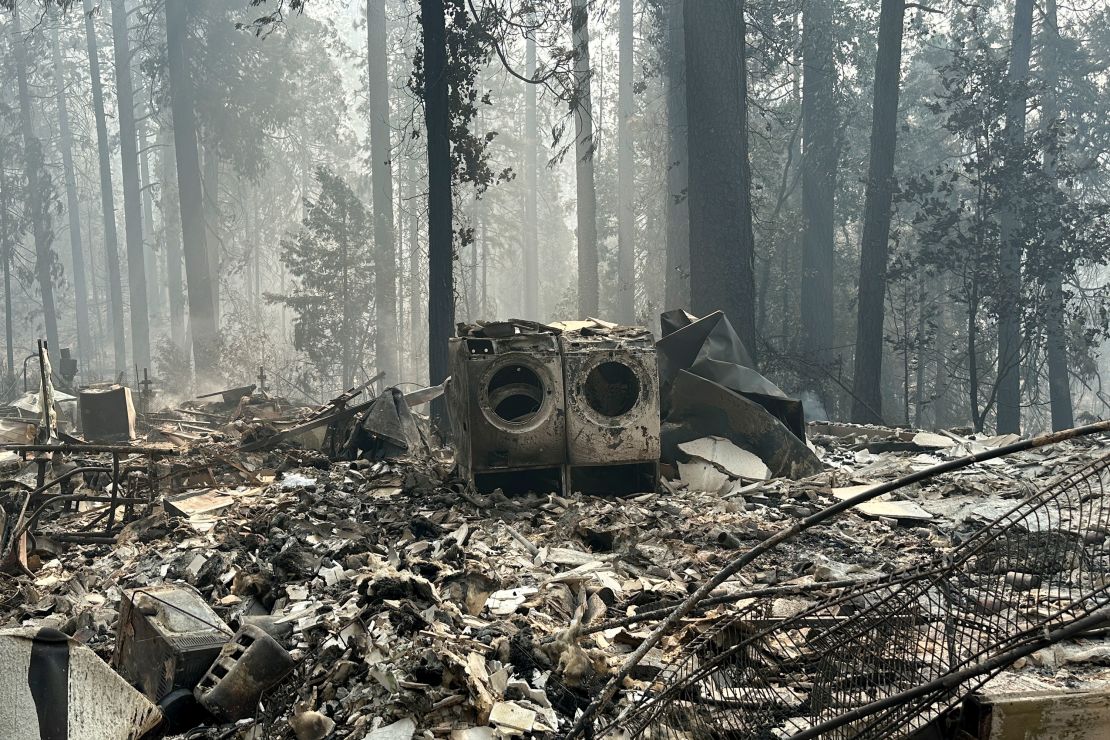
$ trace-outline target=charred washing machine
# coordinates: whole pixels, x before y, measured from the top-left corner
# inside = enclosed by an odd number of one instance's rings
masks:
[[[461,475],[481,494],[501,488],[505,493],[563,491],[563,467],[567,458],[562,359],[557,332],[528,322],[499,322],[466,327],[450,343],[450,370],[449,401],[454,430],[454,448]]]
[[[588,321],[586,326],[570,328],[560,336],[566,399],[567,489],[575,492],[620,494],[656,490],[660,442],[659,376],[653,337],[649,330],[638,327],[623,327]]]

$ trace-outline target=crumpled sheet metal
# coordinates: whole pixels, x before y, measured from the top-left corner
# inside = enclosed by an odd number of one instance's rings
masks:
[[[671,389],[679,372],[685,370],[740,394],[755,402],[780,421],[800,440],[805,440],[805,425],[801,401],[787,397],[777,386],[752,368],[755,363],[723,312],[717,311],[699,319],[681,310],[665,312],[661,318],[663,337],[657,344],[664,420],[670,410]]]
[[[352,430],[345,444],[345,451],[351,459],[361,456],[372,461],[405,457],[426,458],[429,454],[428,443],[414,417],[404,394],[398,388],[388,388],[377,398]]]
[[[675,460],[680,458],[679,444],[712,435],[723,437],[757,454],[776,477],[801,478],[822,472],[824,467],[817,455],[796,436],[779,420],[764,411],[760,405],[741,394],[683,369],[677,373],[672,385],[672,406],[661,428],[663,459]]]
[[[0,631],[0,736],[7,740],[139,740],[156,728],[162,721],[161,711],[145,697],[133,688],[90,649],[55,630],[9,629]]]

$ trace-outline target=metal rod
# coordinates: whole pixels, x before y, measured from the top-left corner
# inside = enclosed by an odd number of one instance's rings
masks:
[[[27,523],[23,529],[25,531],[31,530],[39,517],[45,512],[48,507],[56,503],[68,501],[81,502],[81,501],[112,504],[111,497],[99,496],[84,494],[62,494],[55,496],[51,496],[38,507],[34,511],[27,519]],[[131,503],[143,503],[143,499],[125,498],[118,498],[115,505]],[[97,521],[112,510],[110,508],[97,517]]]
[[[112,453],[112,470],[111,497],[109,505],[108,519],[106,531],[110,532],[113,528],[115,523],[115,513],[120,482],[119,471],[119,453]]]
[[[52,452],[75,453],[113,453],[162,456],[175,456],[179,454],[178,450],[168,447],[145,447],[125,445],[69,444],[46,444],[42,445],[8,444],[0,443],[0,449],[16,452]]]
[[[799,584],[789,584],[742,591],[705,598],[697,605],[697,609],[731,603],[745,599],[784,595],[792,595],[857,586],[880,581],[888,577],[884,574],[873,578],[847,579]],[[583,627],[579,634],[585,635],[647,621],[664,616],[677,608],[680,604],[673,604],[620,618],[613,619]],[[552,636],[551,641],[558,639]]]

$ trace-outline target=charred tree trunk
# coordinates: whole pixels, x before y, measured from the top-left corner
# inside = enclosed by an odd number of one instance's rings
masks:
[[[832,15],[827,0],[810,0],[803,9],[803,81],[802,102],[803,134],[802,176],[803,249],[800,299],[803,352],[814,361],[826,367],[832,360],[829,349],[834,343],[833,281],[834,261],[834,201],[838,153],[836,140],[838,119],[835,100],[836,75],[831,30]]]
[[[685,48],[683,14],[684,0],[669,0],[665,6],[667,53],[665,71],[668,140],[667,145],[666,259],[665,300],[667,309],[687,306],[690,300],[689,287],[690,256],[689,251],[689,217],[687,195],[688,169]]]
[[[6,380],[10,387],[15,378],[14,359],[14,338],[12,310],[11,279],[11,264],[13,253],[16,247],[15,239],[8,241],[7,237],[14,231],[6,221],[10,218],[8,204],[14,202],[15,198],[8,185],[4,167],[0,166],[0,240],[0,259],[2,263],[4,286],[6,371]],[[5,392],[11,392],[6,387]]]
[[[94,340],[89,359],[97,374],[103,374],[107,363],[106,359],[108,342],[101,310],[101,305],[106,305],[107,301],[102,304],[101,300],[97,270],[97,253],[91,237],[88,254],[88,284],[90,295],[90,306],[95,327],[89,326]],[[84,213],[85,232],[91,236],[94,232],[94,205],[85,202]]]
[[[690,289],[694,314],[704,315],[719,309],[724,311],[753,357],[757,350],[754,321],[753,237],[747,135],[745,32],[742,0],[707,0],[685,6],[686,90],[689,132]]]
[[[397,354],[399,336],[397,314],[397,254],[393,215],[393,182],[390,135],[389,66],[385,9],[385,0],[367,0],[368,31],[368,67],[375,257],[375,303],[376,337],[375,354],[378,370],[386,373],[387,383],[400,381]]]
[[[1027,87],[1031,49],[1033,0],[1016,0],[1008,77],[1011,88],[1011,96],[1007,110],[1004,137],[1006,143],[1005,166],[1010,179],[1003,195],[1000,220],[1000,294],[998,298],[999,323],[998,340],[998,384],[996,426],[999,434],[1020,433],[1021,394],[1020,385],[1020,368],[1022,352],[1020,310],[1022,248],[1020,239],[1021,189],[1018,183],[1023,173]]]
[[[1068,368],[1065,311],[1065,304],[1059,267],[1048,278],[1046,288],[1046,343],[1052,430],[1068,429],[1075,425]],[[1042,115],[1050,144],[1044,156],[1044,170],[1055,183],[1057,177],[1057,168],[1052,129],[1059,114],[1057,91],[1059,80],[1059,31],[1056,0],[1046,0],[1044,13],[1043,48],[1044,93]],[[1058,229],[1052,229],[1045,249],[1051,254],[1060,251],[1060,238]]]
[[[219,331],[221,311],[220,288],[222,275],[221,270],[221,246],[220,165],[219,153],[215,144],[205,140],[204,132],[198,132],[198,141],[205,144],[201,149],[202,177],[203,211],[205,220],[208,267],[212,288],[213,315],[217,332]]]
[[[207,242],[196,123],[192,97],[193,93],[189,67],[189,41],[187,37],[187,3],[171,0],[166,6],[167,45],[171,101],[171,114],[173,126],[185,267],[188,290],[189,320],[196,380],[200,384],[212,382],[217,370],[217,340],[212,277],[209,272],[209,255]]]
[[[181,214],[178,204],[176,157],[172,136],[160,133],[161,145],[161,168],[162,186],[160,195],[165,249],[166,277],[169,305],[169,328],[171,342],[176,349],[185,349],[186,343],[185,322],[186,300],[184,290],[182,271]]]
[[[25,172],[28,191],[27,201],[35,246],[35,269],[43,308],[46,333],[50,348],[57,352],[59,346],[56,310],[54,301],[52,271],[53,254],[51,244],[53,235],[49,223],[48,205],[44,196],[49,183],[44,181],[45,171],[41,143],[34,134],[32,120],[30,96],[27,77],[26,41],[22,33],[18,2],[12,5],[13,29],[21,128],[24,147]]]
[[[422,189],[417,181],[416,160],[409,157],[408,176],[409,186],[412,190],[411,202],[413,203],[409,218],[409,257],[410,293],[409,297],[410,345],[409,372],[414,380],[423,377],[422,365],[420,364],[421,346],[425,335],[423,311],[424,302],[421,287],[423,277],[421,272],[422,252],[419,239],[419,219],[418,210],[415,205]]]
[[[342,228],[343,237],[339,241],[341,260],[341,281],[340,289],[342,305],[341,310],[341,355],[342,389],[353,388],[355,344],[360,342],[361,337],[356,337],[354,333],[354,326],[353,307],[351,297],[350,274],[350,257],[348,252],[349,228],[346,223],[345,210]]]
[[[88,295],[82,242],[81,221],[79,209],[80,200],[77,189],[73,155],[73,142],[68,113],[64,76],[65,68],[61,54],[58,29],[55,24],[52,33],[52,52],[56,90],[56,101],[63,169],[67,198],[67,220],[69,225],[72,269],[72,280],[74,288],[77,336],[77,356],[86,370],[93,348],[90,332]]]
[[[488,310],[488,238],[487,221],[484,216],[481,222],[480,236],[481,252],[480,256],[481,282],[481,289],[479,309],[481,316],[486,317],[489,315]]]
[[[538,189],[538,152],[537,95],[536,85],[527,83],[525,93],[525,138],[524,177],[525,213],[523,229],[524,301],[524,318],[541,321],[540,308],[537,187]],[[530,79],[536,77],[536,46],[534,38],[527,38],[526,43],[526,74]]]
[[[160,274],[158,241],[154,223],[154,185],[152,181],[152,169],[150,165],[150,141],[145,120],[137,120],[139,151],[139,159],[141,184],[144,255],[148,293],[149,317],[161,327],[164,321],[164,312],[166,304],[165,283]]]
[[[109,290],[110,325],[112,329],[115,369],[116,373],[126,370],[128,366],[126,352],[122,287],[119,259],[110,155],[96,34],[93,19],[94,11],[93,0],[84,0],[85,33],[90,70],[93,106],[97,135],[102,214],[103,218],[104,242]]]
[[[635,319],[635,215],[634,210],[635,188],[634,158],[631,125],[633,110],[633,0],[619,0],[618,65],[618,238],[617,315],[618,323],[633,324]]]
[[[132,361],[139,370],[150,367],[149,323],[142,217],[142,207],[137,148],[138,140],[134,117],[134,102],[127,15],[124,0],[112,0],[112,22],[117,104],[124,201],[125,235],[129,283]]]
[[[448,95],[445,17],[443,0],[420,0],[424,59],[424,98],[428,170],[428,238],[429,260],[428,331],[429,383],[440,384],[448,375],[448,342],[454,329],[453,244],[451,146],[449,137],[450,115]],[[446,419],[445,401],[441,398],[433,403],[432,415],[442,424]]]
[[[594,136],[590,87],[592,75],[590,64],[588,14],[587,0],[572,0],[572,30],[575,59],[574,73],[575,89],[571,104],[571,110],[575,119],[576,198],[578,277],[578,309],[581,318],[599,315],[598,255],[596,213],[596,196],[593,161],[594,149]]]
[[[852,421],[858,423],[882,423],[881,375],[882,371],[884,308],[892,195],[905,0],[882,0],[875,75],[869,169],[866,190],[858,298],[858,310],[853,385]]]

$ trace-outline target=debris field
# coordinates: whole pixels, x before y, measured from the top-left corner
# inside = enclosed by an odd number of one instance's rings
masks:
[[[374,393],[367,383],[318,408],[297,407],[250,386],[141,416],[144,439],[99,447],[64,438],[48,450],[10,442],[4,456],[4,570],[0,578],[0,651],[53,640],[69,647],[71,664],[95,664],[134,688],[134,718],[102,723],[98,737],[139,737],[148,724],[168,738],[340,738],[485,740],[489,738],[574,736],[576,721],[591,711],[595,726],[613,728],[640,703],[665,694],[678,666],[723,628],[759,610],[761,620],[789,619],[856,586],[942,560],[1054,480],[1107,455],[1107,441],[1096,435],[1016,452],[899,488],[805,528],[724,581],[659,637],[639,660],[628,661],[666,617],[737,557],[828,508],[873,487],[950,461],[1003,448],[1015,438],[817,422],[806,423],[797,451],[775,457],[757,454],[759,443],[741,446],[729,425],[691,436],[691,416],[667,417],[692,397],[663,399],[663,458],[658,485],[647,491],[612,492],[484,490],[458,475],[454,450],[439,443],[422,411],[444,388]],[[1093,629],[1020,656],[985,685],[1027,692],[1104,692],[1110,677],[1110,642]],[[764,688],[802,703],[813,685],[785,674]],[[61,499],[28,507],[37,484],[68,474]],[[775,714],[766,737],[787,737],[808,727]],[[669,385],[729,386],[681,369]],[[1091,552],[1102,552],[1110,529],[1081,532]],[[26,690],[23,676],[1,678],[0,697]],[[785,422],[767,416],[748,426],[791,435]],[[704,736],[673,725],[673,711],[657,734]],[[604,687],[623,674],[614,699],[597,704]],[[121,519],[108,535],[89,535],[115,515]],[[83,688],[70,686],[70,705],[80,704]],[[0,722],[19,721],[17,701]],[[473,326],[459,336],[483,337]],[[1022,588],[1036,602],[1034,582]]]

